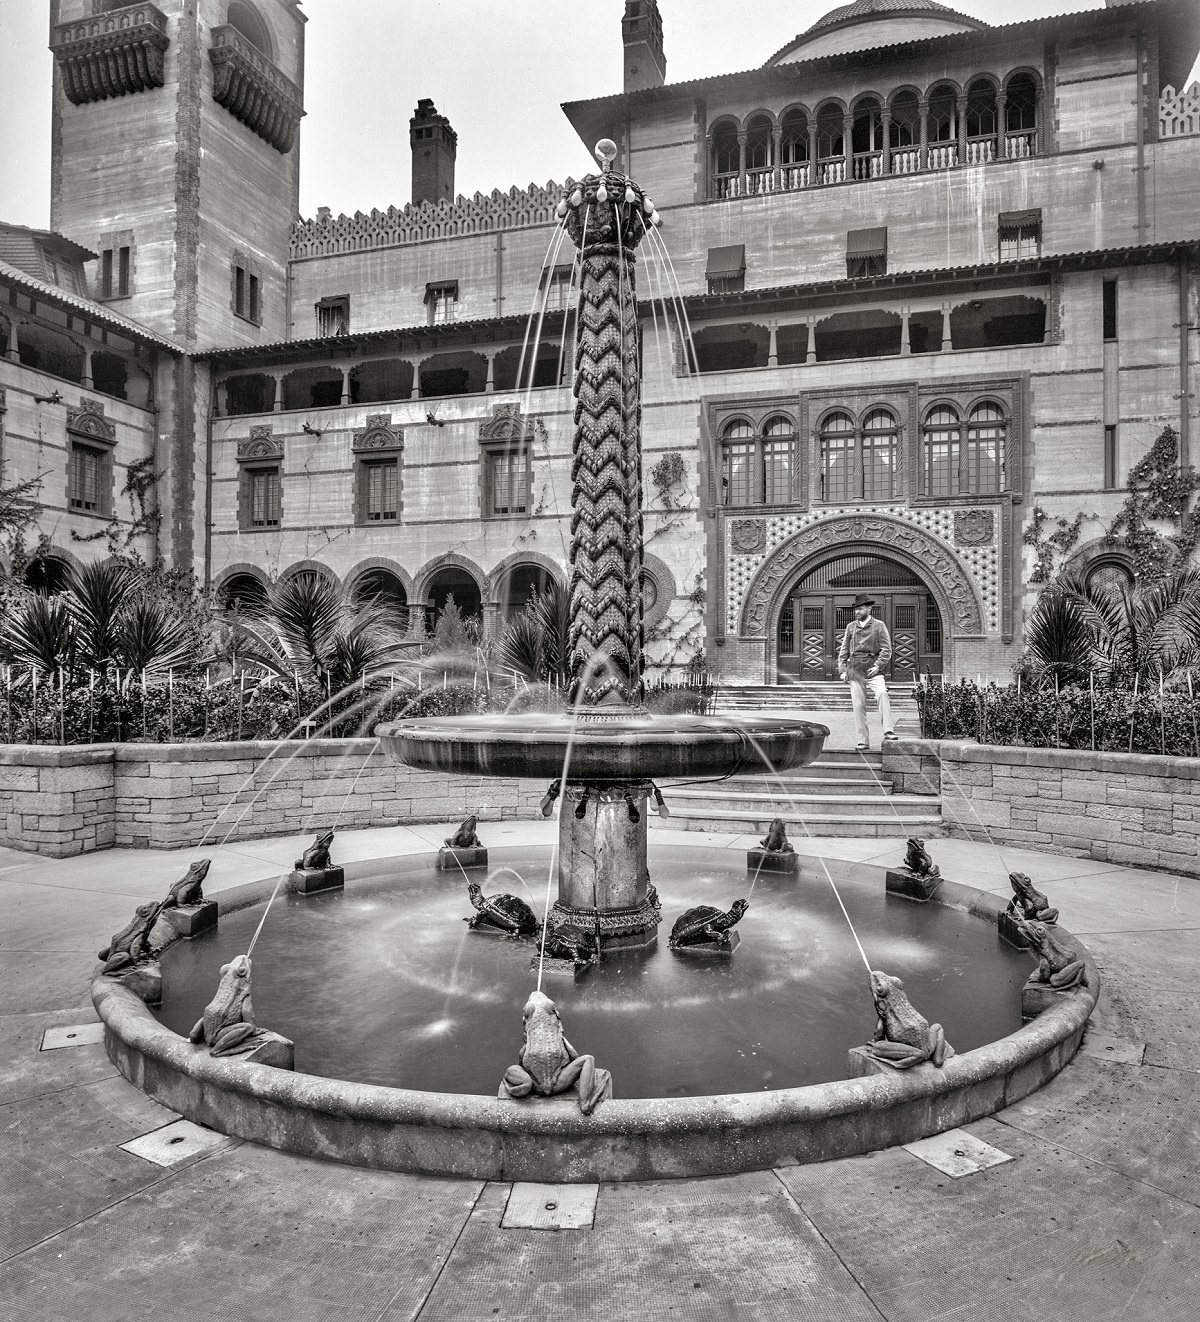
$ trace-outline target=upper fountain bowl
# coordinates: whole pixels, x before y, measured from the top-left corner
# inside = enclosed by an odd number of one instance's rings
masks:
[[[780,772],[814,762],[822,750],[829,728],[812,722],[761,717],[744,720],[686,715],[652,716],[625,709],[588,709],[577,718],[567,714],[490,715],[415,719],[382,725],[376,730],[387,752],[407,765],[446,773],[541,779],[561,778],[570,745],[568,775],[571,780],[612,781],[726,776],[755,772]]]

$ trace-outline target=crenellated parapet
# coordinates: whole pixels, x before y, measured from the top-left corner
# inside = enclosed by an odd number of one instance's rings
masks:
[[[79,105],[163,86],[164,80],[164,54],[169,44],[166,16],[154,4],[133,4],[55,26],[50,47],[61,73],[65,95],[72,104]]]
[[[213,96],[216,101],[283,155],[290,152],[294,144],[300,120],[304,114],[301,90],[233,26],[213,27],[210,57],[214,70]]]
[[[574,186],[573,179],[562,185],[550,181],[543,187],[531,183],[526,189],[514,187],[506,192],[495,190],[488,196],[477,192],[470,198],[460,195],[453,201],[427,202],[339,216],[323,215],[296,223],[291,233],[291,258],[296,259],[325,256],[498,231],[555,224],[555,210],[563,194]]]
[[[1163,138],[1183,136],[1192,136],[1200,134],[1200,83],[1194,83],[1190,86],[1177,92],[1170,83],[1161,90],[1159,109],[1159,136]]]

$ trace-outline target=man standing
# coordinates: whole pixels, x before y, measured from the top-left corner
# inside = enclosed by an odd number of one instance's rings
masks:
[[[882,723],[884,740],[895,739],[884,671],[891,661],[892,649],[889,633],[883,622],[872,617],[873,599],[861,593],[854,601],[855,617],[846,628],[838,653],[838,666],[841,679],[849,682],[855,721],[858,751],[866,751],[869,747],[869,732],[866,709],[866,690],[869,686],[876,699]]]

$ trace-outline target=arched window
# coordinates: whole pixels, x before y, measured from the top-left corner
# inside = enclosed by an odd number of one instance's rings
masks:
[[[958,492],[959,482],[961,419],[956,409],[948,405],[938,405],[928,411],[925,418],[922,440],[921,471],[921,494],[932,497],[948,497]]]
[[[785,417],[774,417],[767,422],[763,430],[764,499],[767,504],[789,504],[795,499],[795,430],[792,421]]]
[[[722,435],[724,505],[732,507],[745,506],[755,503],[756,473],[756,448],[754,428],[746,421],[736,421],[729,424]]]
[[[1005,489],[1006,418],[1002,409],[994,402],[983,402],[971,409],[967,422],[965,464],[965,489],[973,494],[995,494]]]
[[[808,117],[803,109],[796,108],[788,111],[782,122],[781,149],[782,182],[785,189],[807,187],[810,182]]]
[[[852,128],[853,177],[858,180],[874,178],[882,173],[882,151],[883,143],[882,108],[877,98],[869,97],[859,102],[855,107]]]
[[[818,183],[831,183],[844,182],[846,175],[845,162],[844,115],[840,106],[832,104],[823,107],[818,113],[817,126]]]
[[[1018,74],[1010,78],[1006,86],[1006,109],[1005,113],[1006,131],[1005,155],[1014,158],[1023,158],[1034,154],[1037,149],[1037,106],[1038,100],[1037,85],[1030,74]]]
[[[268,27],[255,8],[245,0],[230,0],[227,13],[227,23],[234,28],[269,59],[273,58],[273,48]]]
[[[997,154],[997,140],[999,121],[995,87],[988,78],[977,78],[968,86],[966,104],[966,127],[968,143],[968,163],[973,164],[985,163],[994,160]]]
[[[820,435],[822,466],[821,474],[822,498],[826,503],[840,503],[853,499],[856,439],[855,421],[849,413],[838,411],[827,416],[822,425]]]
[[[889,139],[891,154],[890,170],[895,174],[913,173],[920,169],[920,154],[921,120],[919,100],[916,93],[910,90],[898,93],[892,100]]]
[[[888,409],[878,408],[870,411],[864,419],[862,433],[863,499],[883,501],[893,499],[896,494],[896,478],[899,462],[898,425],[895,417]]]
[[[930,94],[927,119],[928,127],[928,169],[950,168],[958,164],[958,145],[959,127],[957,94],[954,88],[943,84]]]
[[[1116,592],[1121,589],[1128,591],[1133,588],[1135,580],[1133,570],[1125,560],[1117,557],[1103,557],[1091,565],[1087,572],[1085,582],[1089,589],[1099,588]]]
[[[773,184],[774,153],[773,128],[771,120],[765,116],[757,116],[748,124],[746,146],[747,190],[752,195],[771,191]]]
[[[712,162],[713,194],[715,198],[737,197],[740,192],[740,152],[736,127],[727,121],[714,130],[712,141]]]

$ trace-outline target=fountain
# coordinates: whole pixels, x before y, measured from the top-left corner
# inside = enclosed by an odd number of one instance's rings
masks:
[[[1029,879],[1014,873],[1012,904],[944,878],[919,839],[896,869],[815,861],[823,878],[803,874],[781,818],[748,854],[677,842],[648,848],[647,812],[663,805],[657,782],[779,772],[813,762],[829,731],[808,721],[652,716],[645,710],[642,671],[641,391],[635,251],[659,222],[652,201],[613,165],[615,146],[599,143],[601,167],[560,202],[560,222],[581,253],[570,563],[570,709],[567,713],[398,720],[377,731],[387,753],[416,768],[478,776],[545,778],[544,812],[558,811],[554,848],[486,849],[470,816],[431,859],[381,860],[354,866],[348,879],[330,860],[331,829],[320,833],[286,878],[239,887],[217,900],[221,921],[179,923],[179,905],[203,906],[200,865],[159,905],[144,905],[104,950],[92,992],[116,1067],[151,1096],[199,1123],[283,1149],[381,1168],[498,1179],[567,1181],[717,1174],[841,1156],[910,1141],[980,1117],[1037,1089],[1071,1060],[1099,991],[1096,967]],[[534,867],[549,878],[542,917],[520,898],[494,891],[503,873],[520,881]],[[673,917],[668,950],[656,950],[662,891]],[[554,1000],[541,991],[546,972],[571,974]],[[934,1003],[946,1027],[919,1012]]]

